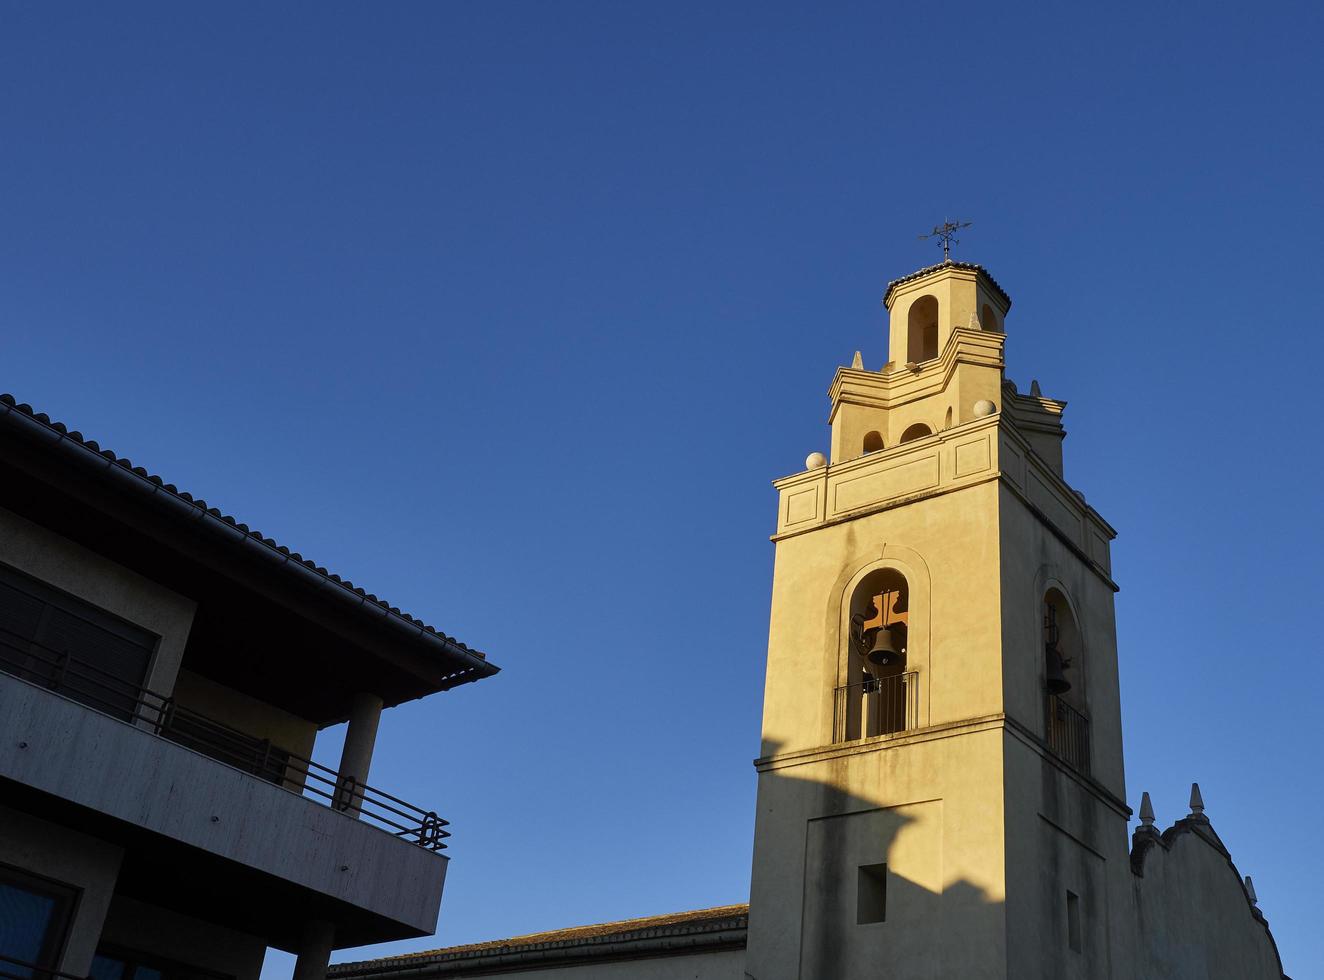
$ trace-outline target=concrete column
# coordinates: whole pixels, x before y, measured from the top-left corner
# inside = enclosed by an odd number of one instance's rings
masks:
[[[354,698],[339,767],[340,776],[347,795],[348,805],[344,806],[345,811],[357,814],[362,806],[359,797],[350,793],[348,787],[361,786],[367,782],[383,703],[380,697],[367,693],[359,693]]]
[[[325,980],[334,941],[334,928],[331,924],[320,921],[309,921],[304,927],[293,973],[292,980]]]

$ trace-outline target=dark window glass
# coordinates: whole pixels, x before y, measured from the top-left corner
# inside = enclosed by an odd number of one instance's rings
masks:
[[[104,712],[126,719],[132,715],[158,636],[9,567],[0,565],[0,669],[47,687]]]
[[[90,975],[90,980],[124,980],[126,968],[125,962],[119,958],[98,954],[94,958]]]
[[[184,964],[114,947],[106,947],[99,950],[94,961],[91,980],[235,980],[231,977]]]
[[[59,958],[77,892],[72,888],[13,869],[0,866],[0,974],[22,980],[39,975],[36,971],[54,969]]]

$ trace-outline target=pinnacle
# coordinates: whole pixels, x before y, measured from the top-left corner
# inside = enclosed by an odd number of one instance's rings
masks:
[[[1155,815],[1149,792],[1143,792],[1139,813],[1142,826],[1149,828],[1153,827],[1155,820]]]
[[[1191,817],[1199,818],[1204,816],[1204,804],[1198,783],[1192,783],[1190,801]]]

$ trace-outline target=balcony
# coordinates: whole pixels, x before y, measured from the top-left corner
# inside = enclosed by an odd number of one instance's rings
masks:
[[[1088,717],[1057,695],[1046,695],[1046,740],[1051,751],[1069,765],[1085,775],[1090,774],[1090,723]]]
[[[872,678],[858,683],[835,688],[833,742],[843,742],[902,732],[917,728],[918,710],[918,673],[912,671],[879,678]]]
[[[0,670],[52,691],[286,789],[324,803],[336,811],[356,815],[399,838],[434,851],[446,848],[448,820],[305,758],[176,705],[170,698],[136,686],[71,655],[29,642],[27,652],[19,655],[13,646],[0,645]]]
[[[170,698],[121,680],[78,658],[39,645],[0,644],[0,786],[30,813],[127,848],[119,886],[146,901],[163,892],[198,905],[190,912],[254,935],[270,935],[270,944],[297,949],[298,936],[276,935],[292,902],[336,923],[338,943],[357,945],[431,934],[435,926],[446,870],[446,822],[436,814],[175,704]],[[196,889],[197,880],[210,881],[209,889]]]

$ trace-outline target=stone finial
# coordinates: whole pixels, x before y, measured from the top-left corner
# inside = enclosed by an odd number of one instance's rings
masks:
[[[970,316],[969,329],[979,330],[983,328],[976,313],[972,311]]]
[[[1198,783],[1192,783],[1190,799],[1190,816],[1195,817],[1203,817],[1205,808],[1200,789]]]
[[[851,369],[863,370],[862,352],[856,350],[851,365]]]
[[[1143,792],[1139,813],[1141,823],[1143,827],[1152,828],[1155,822],[1155,816],[1149,792]]]
[[[1253,906],[1258,906],[1258,901],[1251,876],[1247,875],[1244,879],[1244,884],[1249,900]]]
[[[820,452],[812,452],[806,457],[805,464],[806,471],[825,467],[827,464],[826,456]]]
[[[1032,397],[1042,397],[1042,393],[1040,385],[1036,378],[1031,382],[1030,395]]]

